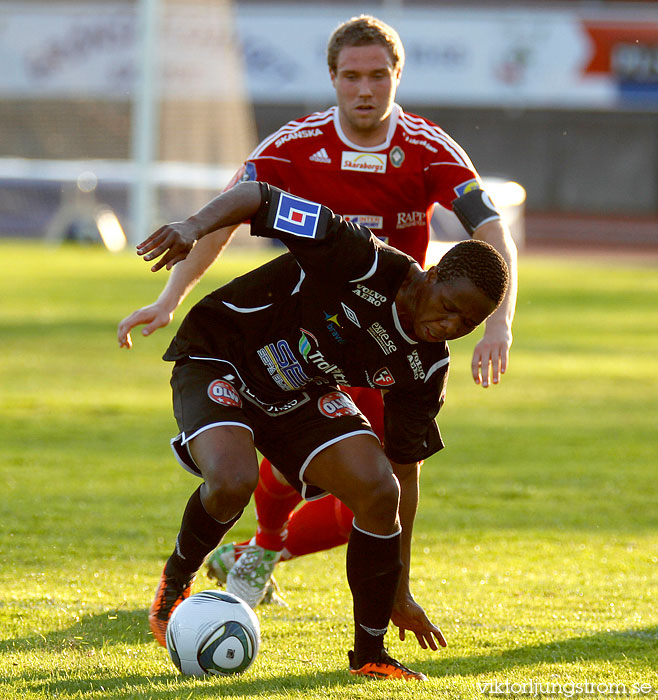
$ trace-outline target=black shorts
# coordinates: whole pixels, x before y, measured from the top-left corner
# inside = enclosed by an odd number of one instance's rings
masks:
[[[275,404],[269,404],[259,400],[253,392],[242,380],[236,367],[231,362],[220,360],[186,360],[175,363],[171,378],[174,412],[180,432],[171,442],[175,455],[182,466],[196,475],[201,475],[187,447],[190,440],[205,430],[221,425],[235,425],[244,427],[252,433],[255,446],[308,501],[323,496],[323,490],[305,481],[304,473],[309,463],[321,450],[355,434],[374,434],[369,423],[348,395],[334,385],[310,385]]]

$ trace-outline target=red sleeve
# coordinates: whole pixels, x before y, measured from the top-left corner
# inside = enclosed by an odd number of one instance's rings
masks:
[[[246,181],[255,181],[266,182],[285,191],[289,190],[291,162],[285,153],[279,153],[275,156],[271,154],[271,150],[261,144],[255,150],[239,168],[226,186],[225,190],[230,189],[239,182]]]
[[[417,130],[422,130],[432,149],[424,151],[426,155],[423,165],[427,186],[430,201],[437,202],[447,209],[451,209],[451,205],[454,200],[472,189],[482,188],[481,178],[465,150],[440,127],[415,115],[407,115],[407,119],[413,123]]]

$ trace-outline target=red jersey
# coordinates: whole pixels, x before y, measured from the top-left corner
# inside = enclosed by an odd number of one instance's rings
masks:
[[[308,200],[320,202],[347,219],[368,227],[378,237],[411,256],[423,266],[429,240],[432,209],[436,201],[450,210],[452,201],[471,189],[481,186],[478,174],[464,150],[435,124],[421,117],[404,112],[396,103],[393,108],[386,140],[378,146],[364,148],[349,141],[340,125],[337,107],[289,122],[267,138],[253,151],[230,184],[242,179],[263,181]]]

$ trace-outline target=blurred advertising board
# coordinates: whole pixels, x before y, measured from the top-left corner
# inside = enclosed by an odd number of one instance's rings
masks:
[[[403,7],[394,11],[374,6],[371,11],[397,28],[405,44],[407,61],[398,97],[402,103],[489,106],[607,109],[645,109],[658,111],[658,4],[575,4],[568,6],[523,8],[482,6],[454,7]],[[326,67],[325,51],[328,34],[351,13],[344,6],[332,7],[292,4],[234,4],[235,33],[227,31],[225,22],[212,21],[213,6],[191,3],[169,4],[161,26],[162,93],[172,97],[221,98],[227,44],[240,46],[246,70],[247,91],[255,102],[332,102],[333,94]],[[134,5],[108,2],[48,3],[0,3],[0,98],[81,98],[130,99],[135,85],[135,59],[139,34]]]

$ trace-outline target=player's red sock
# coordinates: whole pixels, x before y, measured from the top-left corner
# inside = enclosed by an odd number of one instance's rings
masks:
[[[257,520],[257,530],[254,542],[265,549],[279,551],[283,549],[286,530],[291,513],[295,507],[302,499],[298,492],[288,484],[283,484],[274,476],[271,463],[264,458],[260,466],[259,482],[254,494]]]
[[[293,513],[288,524],[288,532],[285,542],[285,547],[290,556],[294,557],[328,549],[345,544],[348,540],[352,528],[353,514],[344,504],[332,495],[328,495],[318,500],[305,503]]]

